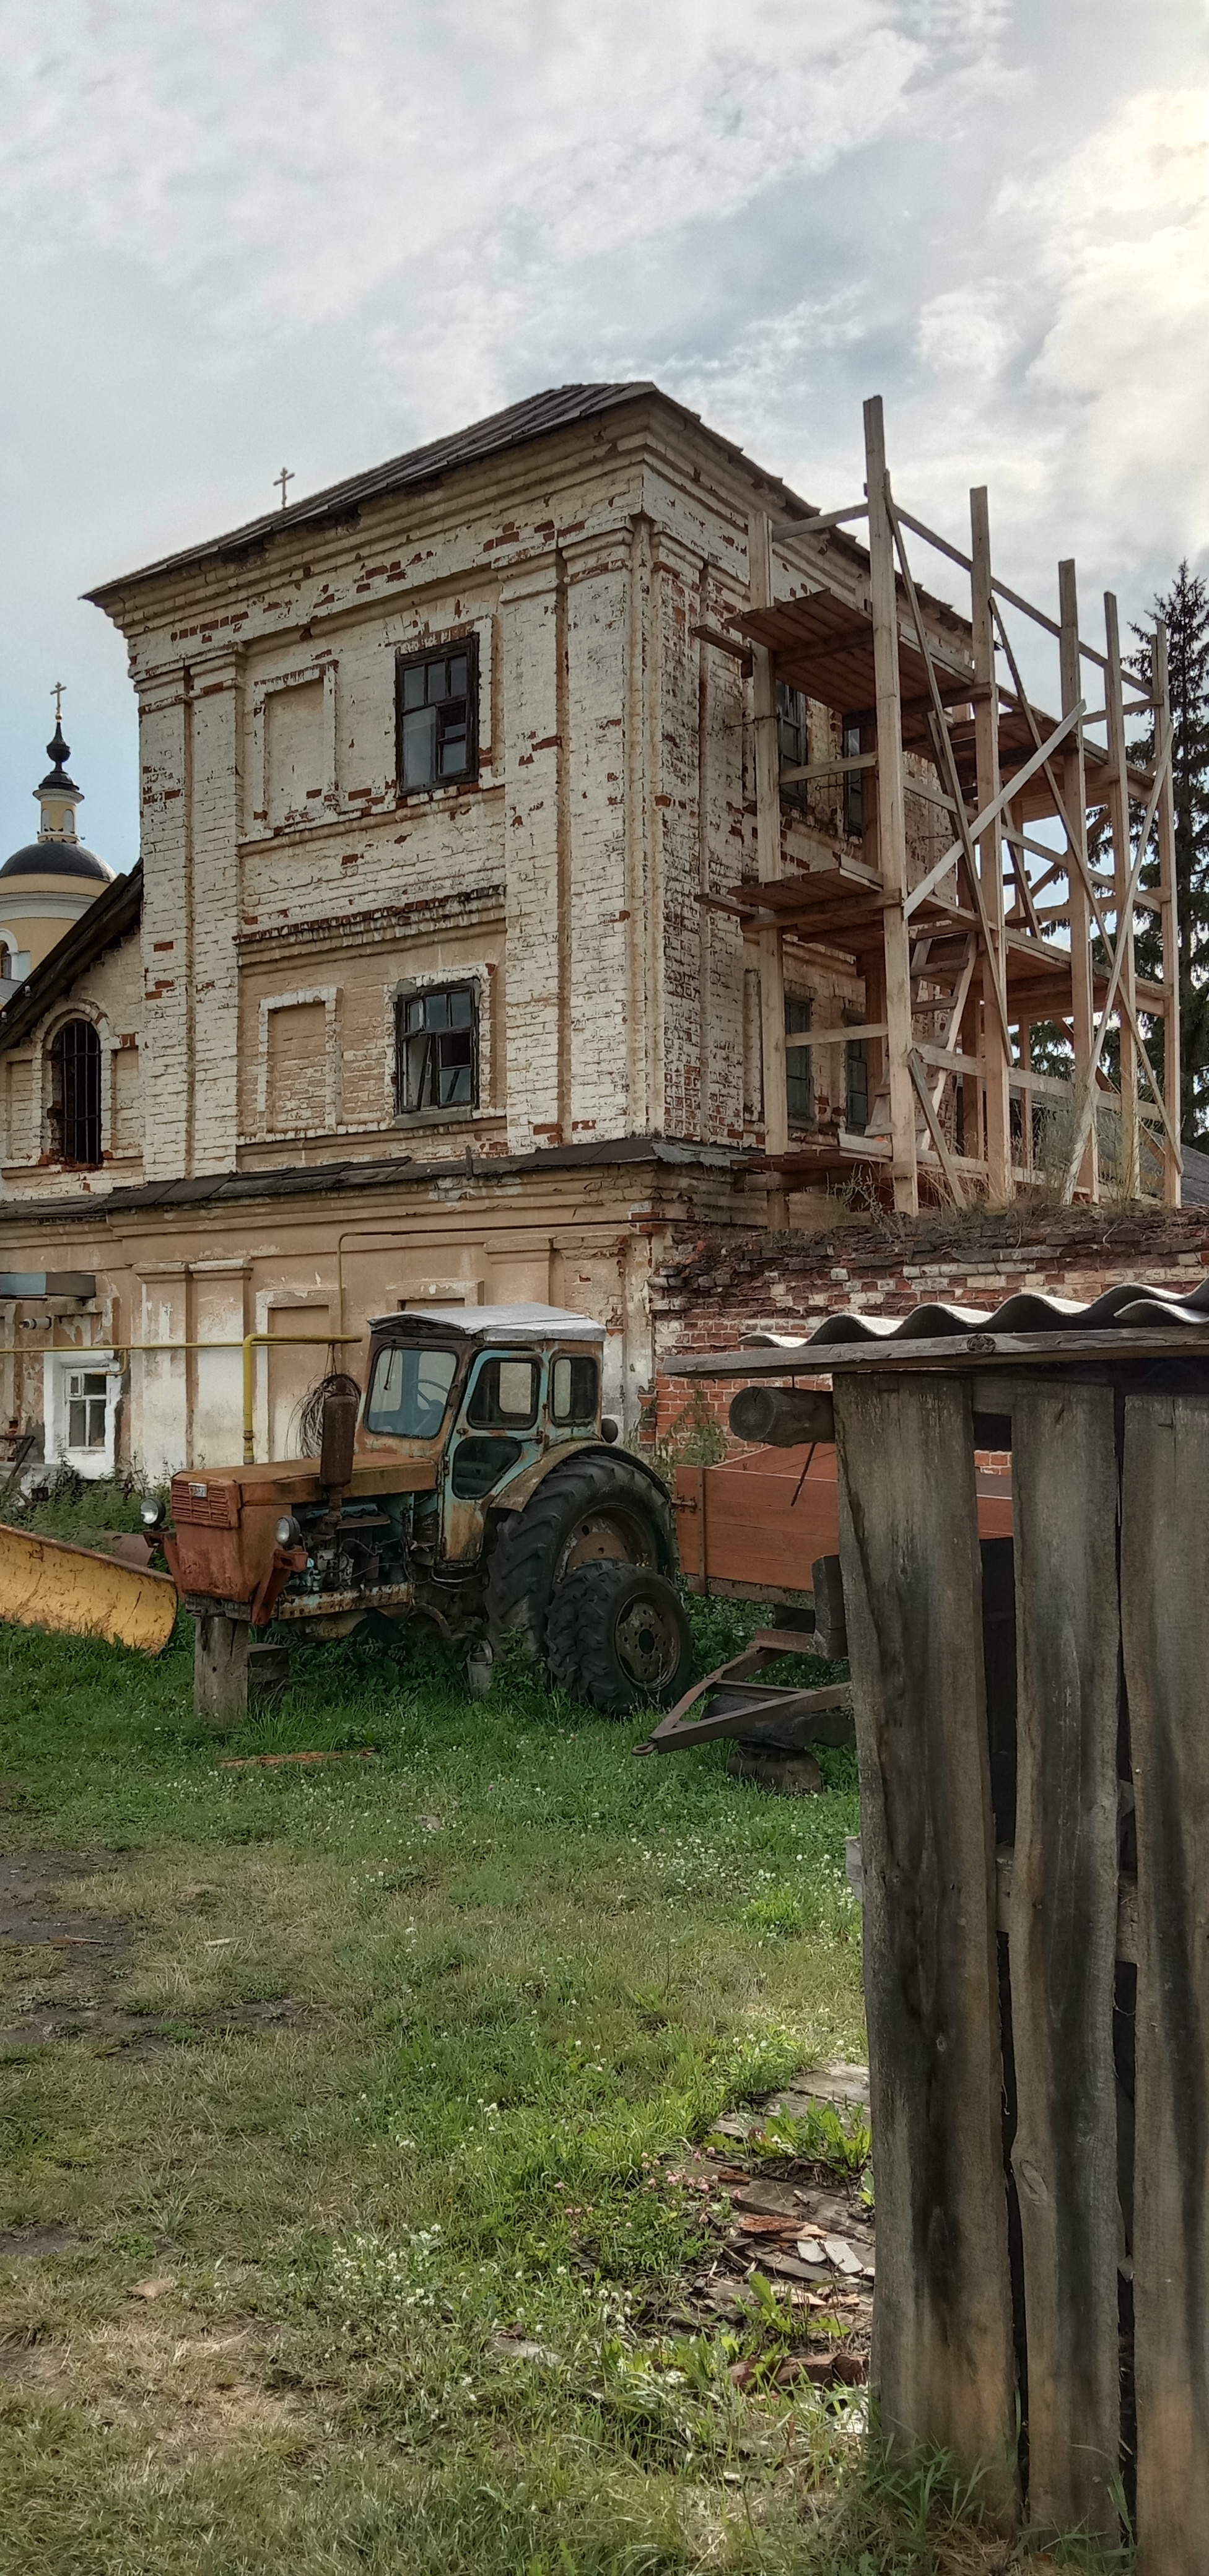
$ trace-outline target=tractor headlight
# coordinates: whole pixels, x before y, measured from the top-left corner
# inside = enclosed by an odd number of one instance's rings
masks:
[[[150,1495],[143,1498],[140,1504],[140,1517],[144,1528],[148,1531],[157,1530],[163,1526],[167,1518],[167,1508],[165,1502],[160,1498]]]
[[[276,1524],[275,1537],[277,1545],[282,1549],[300,1546],[302,1534],[297,1520],[291,1515],[283,1515]]]

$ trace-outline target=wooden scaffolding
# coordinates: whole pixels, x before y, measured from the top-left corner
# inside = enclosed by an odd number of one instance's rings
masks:
[[[886,464],[881,400],[865,404],[866,498],[845,510],[751,521],[749,607],[732,621],[751,655],[756,747],[757,877],[709,899],[740,915],[759,950],[765,1153],[777,1193],[865,1171],[906,1212],[929,1200],[1004,1199],[1044,1178],[1064,1196],[1180,1199],[1178,962],[1171,740],[1164,627],[1154,629],[1150,691],[1123,667],[1116,598],[1105,594],[1103,648],[1080,635],[1074,561],[1059,564],[1057,619],[1019,596],[992,571],[987,491],[972,491],[969,556],[895,503]],[[838,1118],[827,1133],[790,1133],[786,1048],[821,1045],[825,1032],[785,1031],[785,941],[802,963],[850,970],[864,992],[864,1010],[833,1036],[866,1049],[870,1115],[860,1134]],[[858,775],[864,792],[861,834],[813,835],[804,865],[785,826],[785,790]],[[828,714],[826,756],[787,768],[779,749],[778,682]],[[920,588],[908,551],[908,531],[968,578],[968,619]],[[1044,712],[1021,673],[1019,618],[1033,622],[1026,662],[1056,649],[1058,714]],[[1033,1032],[1056,1027],[1069,1038],[1071,1075],[1034,1067]],[[1151,730],[1152,767],[1129,764],[1127,726]],[[866,522],[868,560],[830,532]],[[1160,1075],[1143,1026],[1165,1032]],[[1151,972],[1139,973],[1136,930],[1145,926]]]

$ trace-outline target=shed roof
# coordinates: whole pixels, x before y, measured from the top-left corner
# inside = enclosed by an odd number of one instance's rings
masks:
[[[1000,1360],[1019,1364],[1186,1355],[1204,1359],[1209,1353],[1209,1276],[1181,1296],[1162,1284],[1121,1282],[1084,1304],[1038,1292],[1019,1291],[993,1310],[930,1301],[897,1318],[854,1311],[825,1316],[812,1332],[798,1336],[763,1333],[735,1351],[670,1356],[661,1364],[671,1376],[740,1379],[815,1376],[840,1367],[879,1366],[888,1371],[911,1367],[981,1368]]]

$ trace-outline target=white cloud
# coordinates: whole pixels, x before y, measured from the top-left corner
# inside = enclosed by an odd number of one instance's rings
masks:
[[[551,382],[648,374],[816,501],[846,501],[860,483],[860,397],[883,391],[897,488],[958,536],[969,483],[990,481],[997,548],[1026,587],[1071,548],[1143,589],[1209,536],[1205,454],[1209,278],[1198,0],[1147,0],[1147,90],[1137,89],[1137,0],[788,0],[595,0],[459,0],[156,0],[0,0],[1,232],[0,509],[8,586],[0,678],[10,722],[0,745],[0,843],[22,836],[50,682],[65,662],[96,846],[126,859],[135,843],[133,728],[120,644],[75,596],[88,582],[254,513],[284,456],[304,492]]]

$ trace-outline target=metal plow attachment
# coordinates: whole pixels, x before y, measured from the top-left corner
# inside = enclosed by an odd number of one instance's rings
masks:
[[[0,1523],[0,1620],[55,1632],[100,1638],[158,1655],[166,1647],[175,1626],[178,1596],[170,1576],[131,1567],[108,1555],[51,1538],[35,1536]]]

